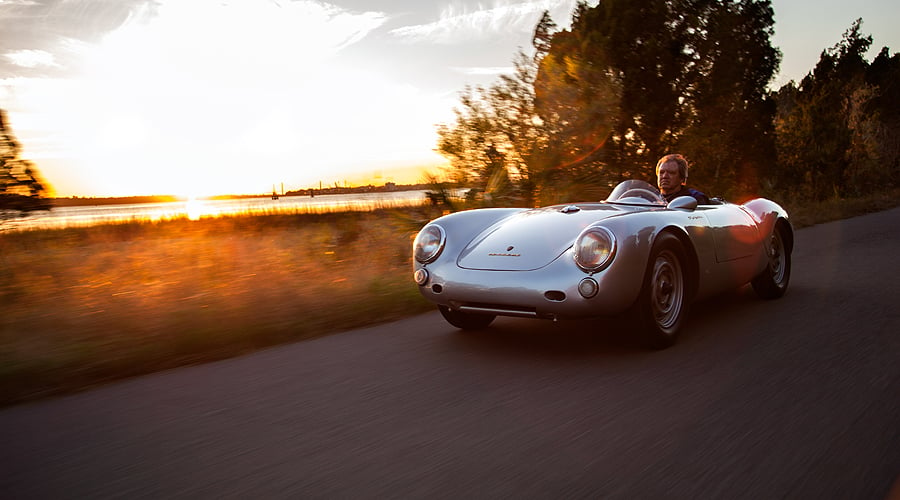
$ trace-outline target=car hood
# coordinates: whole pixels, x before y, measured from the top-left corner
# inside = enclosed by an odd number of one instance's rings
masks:
[[[462,268],[479,270],[526,271],[544,267],[556,259],[572,246],[576,237],[586,227],[599,220],[633,211],[635,207],[626,208],[620,206],[596,203],[596,204],[562,205],[525,211],[502,220],[489,227],[470,242],[460,254],[457,263]]]

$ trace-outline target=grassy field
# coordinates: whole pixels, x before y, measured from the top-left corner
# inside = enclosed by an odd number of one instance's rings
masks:
[[[87,387],[113,379],[232,356],[263,347],[385,321],[430,309],[412,282],[410,266],[411,238],[431,215],[423,209],[355,213],[260,216],[109,225],[80,228],[4,233],[0,240],[0,404]]]
[[[426,208],[339,213],[255,216],[117,224],[80,228],[0,233],[0,405],[82,389],[124,377],[234,356],[267,346],[309,338],[433,310],[420,296],[411,279],[411,241],[419,227],[438,214]],[[836,200],[802,207],[786,204],[796,227],[853,216],[900,205],[900,191],[860,200]]]

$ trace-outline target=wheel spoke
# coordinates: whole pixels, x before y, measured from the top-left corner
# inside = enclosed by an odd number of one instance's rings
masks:
[[[683,298],[683,287],[681,271],[676,257],[669,252],[663,252],[658,257],[654,265],[652,279],[652,300],[654,317],[661,328],[667,329],[677,322],[681,311]]]
[[[775,283],[780,285],[784,278],[784,255],[783,244],[779,234],[776,230],[772,235],[770,242],[770,259],[772,276]]]
[[[766,299],[775,299],[780,297],[785,293],[790,279],[791,269],[791,253],[786,239],[790,234],[789,230],[779,227],[775,227],[772,233],[765,242],[765,253],[768,258],[767,268],[752,281],[753,287],[759,296]]]

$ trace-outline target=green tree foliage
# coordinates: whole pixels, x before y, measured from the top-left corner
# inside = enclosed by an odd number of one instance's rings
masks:
[[[20,157],[21,148],[9,127],[5,111],[0,108],[0,214],[8,215],[35,210],[42,210],[50,208],[48,202],[40,197],[45,192],[45,186],[40,180],[36,169],[33,163]]]
[[[770,45],[774,15],[768,0],[601,0],[594,8],[580,2],[573,14],[571,29],[555,32],[555,26],[546,12],[535,29],[533,58],[520,54],[515,73],[489,88],[465,89],[455,124],[440,127],[438,151],[448,157],[459,178],[472,180],[485,192],[510,193],[508,199],[538,204],[580,198],[596,198],[608,192],[610,186],[624,178],[634,177],[652,180],[656,158],[670,152],[682,152],[693,161],[692,183],[718,194],[755,193],[758,181],[775,163],[773,123],[775,108],[765,89],[778,67],[780,53]]]
[[[438,152],[449,158],[457,182],[475,187],[469,194],[478,197],[482,205],[503,205],[532,199],[531,188],[536,171],[532,164],[532,158],[541,147],[540,143],[546,139],[539,124],[534,122],[533,98],[534,64],[521,52],[515,62],[514,75],[504,75],[499,82],[488,88],[467,86],[461,95],[461,108],[455,109],[456,121],[453,126],[441,125],[438,129]]]
[[[769,42],[773,32],[773,12],[769,2],[740,1],[736,2],[695,2],[701,32],[689,32],[691,62],[687,65],[688,79],[685,113],[690,113],[683,133],[675,147],[694,161],[698,181],[715,193],[732,195],[739,198],[758,194],[761,180],[769,176],[776,160],[774,120],[776,105],[767,92],[767,86],[777,71],[781,55]]]
[[[537,59],[539,70],[535,83],[535,103],[536,121],[542,125],[547,136],[540,160],[542,176],[538,187],[544,191],[543,201],[562,201],[566,198],[598,198],[608,193],[608,187],[621,177],[620,172],[609,168],[597,168],[603,149],[618,117],[622,98],[622,89],[615,74],[602,58],[603,54],[586,55],[578,51],[564,50],[560,48],[580,43],[570,31],[553,34],[551,49]],[[574,14],[574,19],[580,18],[587,7],[581,3]]]
[[[757,180],[775,161],[773,118],[776,106],[767,97],[766,86],[778,68],[780,53],[770,43],[774,22],[770,1],[671,0],[664,2],[649,0],[602,0],[595,8],[579,7],[570,30],[555,37],[553,48],[542,66],[537,80],[551,73],[543,71],[555,57],[570,58],[610,77],[605,93],[594,90],[590,93],[602,101],[612,92],[621,95],[607,141],[595,156],[598,165],[613,179],[631,176],[652,179],[655,160],[664,154],[678,151],[692,159],[694,183],[715,193],[743,195],[757,191]],[[572,77],[567,84],[584,88],[583,80]]]
[[[819,200],[832,197],[865,194],[882,187],[896,186],[900,167],[900,54],[890,55],[886,46],[870,64],[864,57],[872,43],[872,36],[861,34],[862,19],[857,19],[836,45],[823,51],[815,68],[797,85],[792,82],[782,87],[776,94],[778,106],[777,120],[779,167],[773,178],[777,188],[807,198]]]
[[[470,203],[482,206],[501,205],[541,205],[575,197],[600,197],[609,190],[597,191],[596,171],[589,162],[592,153],[609,133],[610,109],[614,109],[615,95],[607,94],[607,100],[590,99],[586,91],[575,90],[559,85],[535,85],[539,62],[546,58],[554,40],[555,24],[546,11],[534,31],[533,44],[536,53],[530,58],[521,50],[514,61],[514,73],[500,77],[500,81],[488,87],[466,88],[461,95],[461,106],[455,109],[456,119],[452,125],[443,125],[438,128],[438,151],[450,160],[456,182],[472,186]],[[573,62],[560,57],[555,75],[561,78],[571,78],[568,67]],[[590,82],[602,78],[574,67],[571,73]],[[594,130],[592,134],[576,135],[573,130]]]
[[[866,192],[888,186],[897,188],[900,174],[900,52],[890,55],[888,47],[883,47],[879,53],[866,70],[866,87],[869,98],[850,114],[851,128],[854,132],[852,152],[854,156],[852,173],[858,178],[859,189]]]
[[[572,28],[558,36],[559,43],[554,45],[553,56],[550,60],[565,59],[606,72],[617,85],[620,97],[616,114],[609,124],[611,131],[596,158],[600,167],[619,175],[645,177],[655,158],[675,147],[677,136],[687,120],[684,107],[680,105],[678,97],[687,93],[683,76],[689,60],[685,27],[674,20],[677,6],[670,2],[647,0],[602,0],[594,9],[582,5],[573,16]],[[568,79],[558,79],[555,83],[584,88],[584,81],[573,76]],[[589,100],[591,93],[583,91]]]

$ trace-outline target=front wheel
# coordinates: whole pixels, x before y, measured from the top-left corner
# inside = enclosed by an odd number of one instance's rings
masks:
[[[487,327],[495,320],[495,315],[485,314],[474,314],[453,310],[446,306],[439,305],[438,308],[445,320],[452,325],[463,330],[479,330]]]
[[[636,305],[635,315],[643,327],[644,339],[651,348],[660,349],[673,345],[687,316],[689,305],[689,295],[685,270],[685,252],[682,244],[675,236],[668,234],[661,234],[652,248],[641,292]]]
[[[785,293],[789,283],[791,271],[791,254],[785,242],[784,228],[776,227],[765,246],[769,259],[765,270],[751,282],[753,288],[757,295],[765,299],[776,299],[782,297]]]

